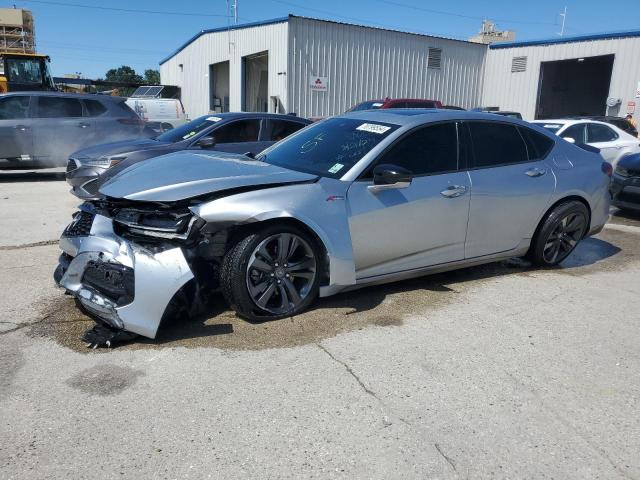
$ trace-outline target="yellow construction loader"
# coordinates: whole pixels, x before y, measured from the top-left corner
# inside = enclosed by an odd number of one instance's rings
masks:
[[[40,54],[16,53],[10,53],[0,52],[0,93],[19,91],[55,91],[56,87],[50,74],[48,65],[50,61],[49,56]]]

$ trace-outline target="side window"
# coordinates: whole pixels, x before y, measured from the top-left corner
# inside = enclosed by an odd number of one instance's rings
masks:
[[[93,117],[101,115],[107,111],[106,107],[98,101],[94,100],[84,100],[84,101],[88,116]]]
[[[43,96],[38,98],[38,112],[37,117],[42,118],[59,118],[82,117],[82,103],[77,99],[58,97],[49,97]]]
[[[0,120],[15,119],[23,119],[28,117],[29,105],[29,96],[9,96],[0,100]]]
[[[394,145],[377,163],[382,164],[391,164],[406,168],[415,175],[435,174],[458,170],[458,143],[455,123],[450,122],[428,126],[411,133]]]
[[[544,135],[527,128],[522,127],[518,127],[527,145],[527,148],[530,160],[544,159],[552,149],[555,144],[553,140]]]
[[[217,144],[228,143],[233,143],[257,141],[260,129],[260,120],[254,119],[249,120],[240,120],[221,126],[212,132],[212,134],[215,138]]]
[[[575,142],[581,144],[586,143],[586,131],[585,126],[587,125],[585,123],[573,125],[569,127],[559,135],[563,138],[574,138]]]
[[[435,102],[423,101],[410,101],[406,102],[406,107],[409,108],[435,108],[436,106]]]
[[[612,141],[618,139],[618,134],[612,129],[604,125],[592,123],[587,125],[587,143],[606,142]]]
[[[525,142],[515,126],[510,124],[486,121],[488,122],[468,122],[472,145],[474,161],[473,167],[488,167],[500,165],[527,162],[528,158]]]
[[[393,102],[387,107],[391,109],[398,108],[407,108],[407,102]]]
[[[269,130],[266,139],[270,141],[278,141],[283,139],[306,126],[300,122],[296,122],[284,120],[269,120]]]

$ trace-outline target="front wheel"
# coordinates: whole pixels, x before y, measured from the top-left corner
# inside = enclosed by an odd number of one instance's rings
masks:
[[[223,294],[230,305],[240,316],[252,321],[270,320],[295,315],[308,307],[318,295],[322,264],[320,251],[315,240],[298,228],[286,226],[272,226],[248,235],[227,252],[223,260],[220,279]]]
[[[543,219],[532,241],[528,256],[534,264],[542,266],[551,266],[559,264],[573,251],[577,244],[584,236],[587,231],[589,214],[585,205],[578,201],[568,201],[557,206]]]

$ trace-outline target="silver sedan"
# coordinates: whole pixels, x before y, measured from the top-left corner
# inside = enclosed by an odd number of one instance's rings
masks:
[[[220,291],[237,314],[253,322],[295,315],[310,306],[318,296],[326,296],[350,289],[525,255],[536,265],[551,266],[563,261],[581,239],[602,229],[608,217],[611,167],[592,149],[585,150],[526,122],[484,113],[411,109],[407,110],[354,112],[313,124],[266,150],[254,159],[231,154],[178,152],[136,164],[105,183],[100,190],[103,199],[84,204],[61,237],[62,252],[55,280],[82,303],[113,335],[126,331],[155,338],[162,317],[176,311],[192,314],[211,301],[210,293]]]

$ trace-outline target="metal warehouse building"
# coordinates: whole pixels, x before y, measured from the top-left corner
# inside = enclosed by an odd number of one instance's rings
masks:
[[[622,115],[634,111],[640,96],[640,31],[557,38],[552,40],[517,42],[488,45],[290,15],[280,19],[202,31],[161,62],[161,83],[181,86],[184,106],[192,118],[211,112],[244,111],[293,112],[306,117],[338,115],[360,101],[388,97],[437,99],[445,104],[469,108],[484,106],[520,112],[525,119],[561,117],[575,115]]]
[[[553,118],[576,115],[624,115],[634,113],[640,96],[640,31],[566,37],[550,40],[491,44],[487,57],[483,96],[483,106],[496,106],[504,110],[520,111],[526,119],[542,118]]]
[[[388,96],[398,98],[428,98],[440,100],[444,103],[469,108],[480,105],[487,46],[468,42],[321,20],[290,15],[284,18],[263,22],[202,31],[161,62],[161,83],[181,86],[183,105],[192,118],[209,112],[246,111],[294,112],[306,117],[340,114],[360,101]]]

